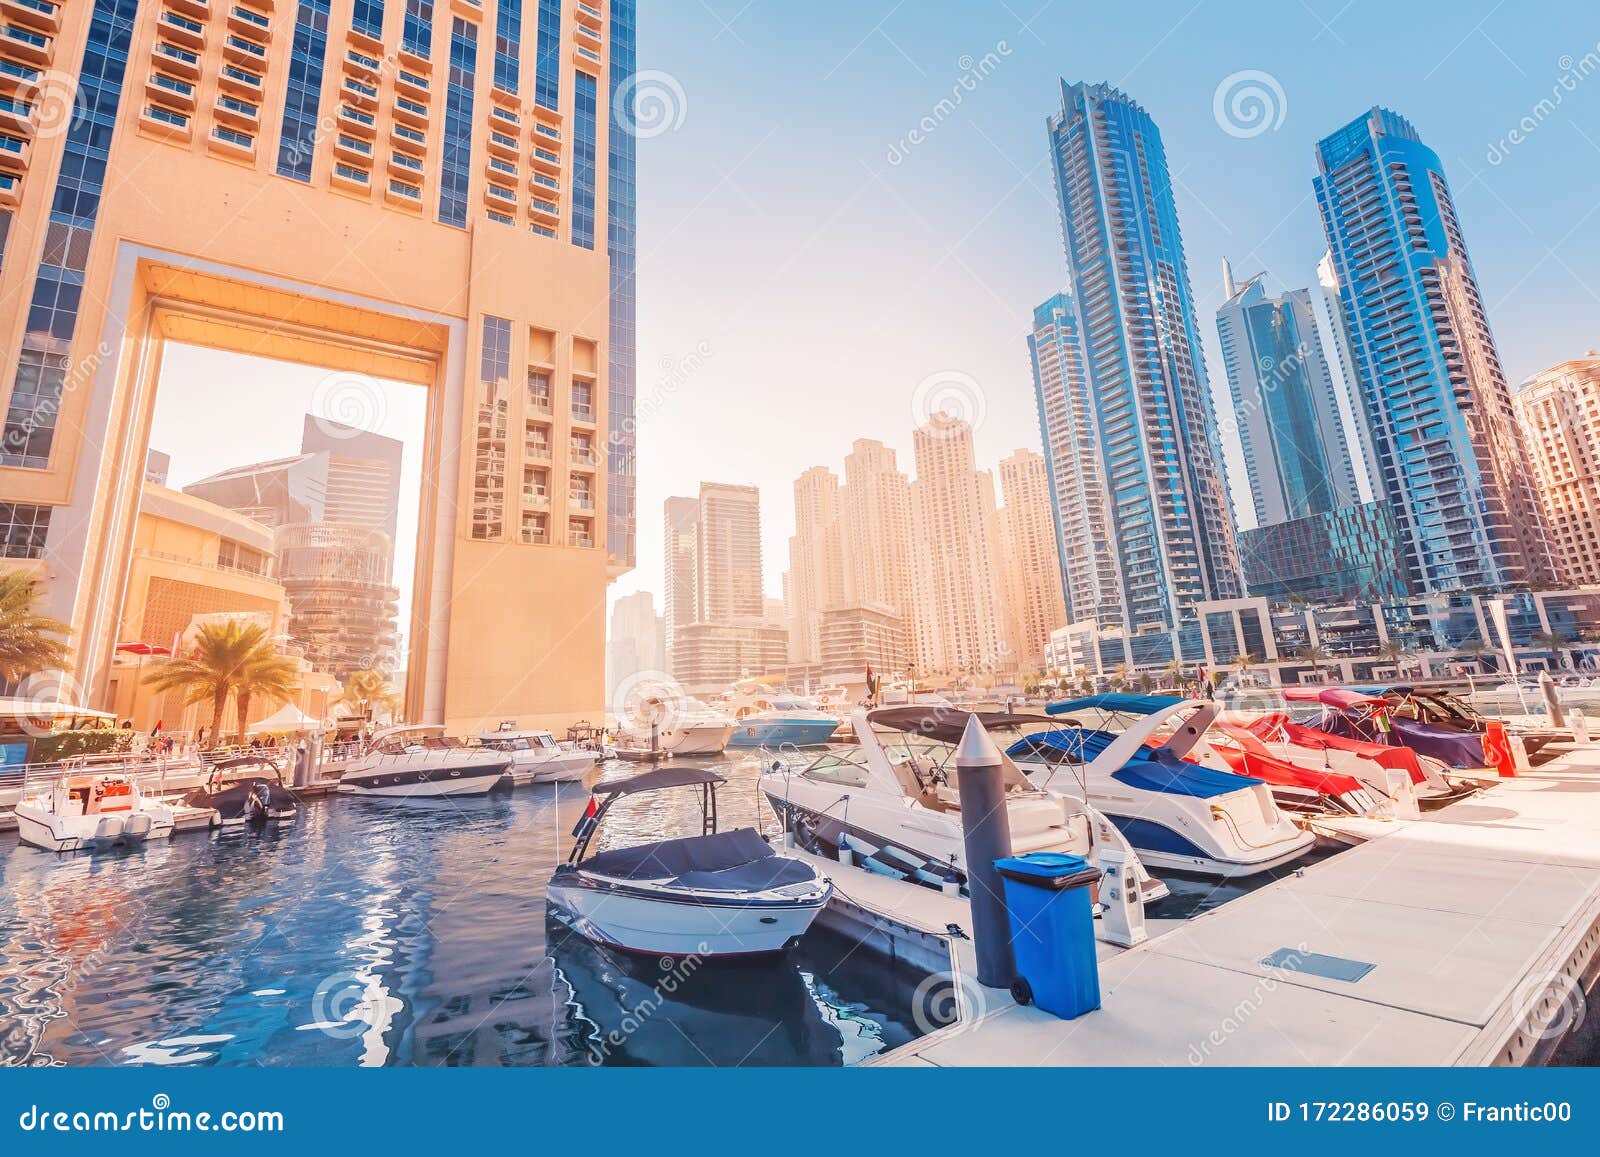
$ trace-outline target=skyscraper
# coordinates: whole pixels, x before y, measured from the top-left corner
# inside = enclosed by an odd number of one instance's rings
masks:
[[[1390,110],[1375,107],[1318,143],[1315,189],[1337,278],[1363,417],[1370,430],[1375,496],[1390,506],[1397,521],[1407,584],[1416,593],[1553,585],[1558,580],[1542,518],[1525,470],[1522,439],[1442,164],[1408,121]]]
[[[0,386],[0,513],[27,533],[0,549],[0,564],[47,555],[46,609],[69,624],[72,676],[91,706],[106,696],[164,342],[173,340],[429,388],[427,468],[405,716],[465,731],[509,717],[558,728],[603,706],[604,585],[631,557],[628,488],[631,483],[631,349],[609,352],[613,333],[631,338],[632,140],[611,96],[631,92],[634,0],[589,5],[526,0],[227,3],[81,0],[8,5],[0,55],[37,98],[12,100],[0,178],[0,343],[9,353]],[[544,490],[507,484],[543,470]],[[608,463],[597,452],[627,426]],[[163,324],[144,324],[159,300]]]
[[[1543,370],[1523,383],[1513,399],[1528,456],[1528,464],[1545,517],[1550,545],[1567,584],[1600,586],[1600,355],[1591,349],[1586,355]]]
[[[1023,671],[1040,669],[1051,632],[1065,624],[1065,610],[1050,499],[1049,479],[1043,455],[1021,448],[1000,463],[1000,481],[1005,504],[1001,512],[1002,574],[1015,633],[1011,646]]]
[[[1322,347],[1308,290],[1300,289],[1269,298],[1261,274],[1236,285],[1230,267],[1224,262],[1224,302],[1217,314],[1217,324],[1257,526],[1265,526],[1354,504],[1359,496],[1335,388]]]
[[[1075,306],[1069,296],[1059,293],[1036,308],[1028,343],[1034,381],[1052,515],[1068,622],[1120,627],[1122,620],[1117,554],[1111,536],[1095,411],[1084,373]]]
[[[758,488],[748,485],[702,482],[699,489],[695,582],[696,621],[714,623],[761,620],[764,614],[762,546]]]
[[[664,632],[668,663],[671,670],[677,629],[697,621],[696,593],[697,543],[699,513],[698,499],[685,497],[670,497],[665,500],[663,522],[665,558],[664,563]]]
[[[652,592],[639,591],[619,598],[613,603],[608,634],[607,670],[608,704],[618,704],[618,688],[623,681],[642,672],[664,672],[666,668],[665,641],[662,616],[656,612]]]
[[[841,506],[839,480],[833,472],[820,466],[807,469],[794,483],[795,534],[790,539],[789,603],[788,612],[790,661],[798,665],[816,664],[821,658],[821,612],[841,605],[845,597],[844,561],[840,531]]]
[[[609,75],[611,126],[608,136],[607,234],[610,277],[609,355],[607,365],[607,410],[611,432],[607,444],[607,547],[611,571],[616,574],[633,568],[636,555],[636,376],[637,154],[634,78],[636,70],[637,0],[610,0]],[[559,20],[559,4],[541,3],[541,20]],[[544,10],[553,9],[556,15],[549,18]]]
[[[915,480],[912,490],[914,540],[923,548],[911,562],[917,665],[922,672],[976,673],[996,670],[1003,658],[1000,613],[1002,595],[993,570],[991,534],[981,480],[976,467],[971,427],[967,422],[938,413],[914,433]]]
[[[846,559],[845,576],[848,598],[856,604],[888,607],[909,622],[912,608],[910,560],[911,556],[911,513],[910,484],[897,465],[895,451],[872,439],[857,439],[844,461],[844,483],[841,492],[843,546]]]
[[[1143,663],[1200,656],[1198,630],[1184,632],[1190,645],[1180,648],[1180,631],[1197,601],[1235,597],[1241,593],[1232,520],[1222,473],[1220,443],[1206,379],[1199,329],[1163,144],[1154,120],[1135,101],[1109,85],[1061,82],[1062,109],[1047,120],[1067,264],[1075,340],[1081,343],[1084,380],[1095,417],[1099,462],[1106,493],[1107,539],[1117,562],[1121,599],[1115,612],[1122,632],[1130,660]]]

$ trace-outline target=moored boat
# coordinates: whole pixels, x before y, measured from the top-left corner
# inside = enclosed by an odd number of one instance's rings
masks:
[[[20,841],[51,852],[101,851],[116,847],[129,847],[171,837],[176,825],[174,808],[146,797],[131,776],[116,774],[61,776],[50,786],[26,795],[14,809]]]
[[[505,778],[513,763],[508,753],[475,747],[468,747],[443,739],[441,727],[427,725],[394,727],[378,733],[366,753],[340,777],[339,790],[351,794],[386,798],[419,799],[454,797],[486,794]]]

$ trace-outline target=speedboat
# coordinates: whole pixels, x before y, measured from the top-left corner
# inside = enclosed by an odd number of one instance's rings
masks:
[[[596,751],[558,744],[552,733],[545,731],[503,731],[482,733],[476,737],[478,746],[486,750],[502,753],[511,757],[509,776],[515,786],[580,780],[599,762],[599,755]]]
[[[769,696],[755,697],[736,708],[733,733],[728,741],[728,747],[804,747],[825,745],[839,728],[839,720],[821,711],[809,701],[797,696],[777,694]]]
[[[283,784],[281,770],[275,762],[263,755],[247,754],[221,760],[212,765],[210,778],[206,784],[190,791],[183,799],[184,806],[213,810],[221,827],[263,827],[270,823],[289,824],[296,818],[297,796]]]
[[[711,770],[675,766],[596,786],[583,816],[573,833],[575,843],[566,863],[558,867],[547,888],[550,915],[587,939],[631,952],[667,957],[730,957],[782,952],[805,933],[832,894],[833,884],[808,861],[778,854],[753,827],[717,832],[716,789],[726,780]],[[584,858],[605,816],[618,801],[637,794],[679,788],[700,789],[703,834],[607,850]]]
[[[51,852],[100,851],[115,847],[131,847],[172,836],[175,826],[174,808],[144,795],[132,776],[117,774],[60,776],[51,787],[26,795],[14,809],[20,841]]]
[[[1553,770],[1600,766],[1600,745],[1589,738],[1587,724],[1580,711],[1569,711],[1554,683],[1545,674],[1538,685],[1538,697],[1531,706],[1544,710],[1544,715],[1530,713],[1489,719],[1468,702],[1445,691],[1405,685],[1362,689],[1391,703],[1395,717],[1414,720],[1434,727],[1487,737],[1497,723],[1519,742],[1526,768],[1549,767]]]
[[[505,777],[513,762],[509,753],[478,747],[469,747],[442,737],[443,728],[433,725],[408,725],[385,729],[374,736],[367,752],[339,778],[340,792],[377,797],[420,799],[484,795]]]
[[[1271,789],[1263,780],[1204,766],[1189,759],[1216,718],[1218,703],[1167,696],[1109,693],[1048,705],[1050,716],[1098,715],[1129,720],[1120,732],[1077,724],[1024,735],[1006,751],[1034,784],[1049,791],[1090,803],[1107,815],[1149,866],[1224,878],[1246,877],[1280,867],[1310,851],[1316,836],[1301,829],[1278,807]]]
[[[1289,703],[1317,703],[1322,711],[1313,724],[1317,731],[1381,746],[1408,747],[1417,756],[1418,770],[1412,773],[1419,802],[1445,804],[1475,791],[1477,783],[1452,783],[1447,773],[1465,771],[1488,775],[1490,761],[1481,736],[1397,714],[1389,700],[1358,690],[1336,687],[1286,687],[1282,694]]]
[[[968,886],[955,750],[969,715],[946,706],[905,706],[872,710],[858,708],[851,715],[857,746],[831,750],[796,772],[777,762],[761,776],[758,787],[799,847],[835,859],[844,854],[869,871],[935,888]],[[1100,847],[1118,847],[1135,869],[1146,902],[1167,896],[1167,885],[1149,876],[1127,840],[1104,814],[1080,799],[1057,795],[1034,786],[1008,757],[1003,759],[1007,821],[1013,853],[1048,851],[1076,854],[1097,863]],[[1049,726],[1047,717],[992,714],[977,716],[987,729],[1020,720]]]

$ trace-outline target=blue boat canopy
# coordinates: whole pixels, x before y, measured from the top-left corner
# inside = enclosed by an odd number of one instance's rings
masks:
[[[1211,798],[1261,785],[1262,780],[1207,768],[1180,760],[1165,752],[1157,752],[1157,757],[1130,764],[1112,774],[1112,778],[1129,786],[1141,790],[1200,798]]]
[[[1054,716],[1079,711],[1092,710],[1150,715],[1182,702],[1181,697],[1165,695],[1118,693],[1095,694],[1084,698],[1049,704],[1045,709],[1047,714]]]

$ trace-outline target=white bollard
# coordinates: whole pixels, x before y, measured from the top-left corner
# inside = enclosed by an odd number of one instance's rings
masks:
[[[1119,847],[1102,845],[1097,856],[1103,875],[1100,887],[1100,900],[1104,907],[1101,923],[1101,939],[1116,946],[1130,948],[1149,939],[1145,926],[1144,905],[1136,868]]]
[[[1524,735],[1518,733],[1510,735],[1510,744],[1514,767],[1519,773],[1529,771],[1531,767]]]
[[[1575,739],[1579,742],[1588,743],[1590,739],[1586,716],[1582,710],[1574,710],[1568,718],[1573,731]]]

